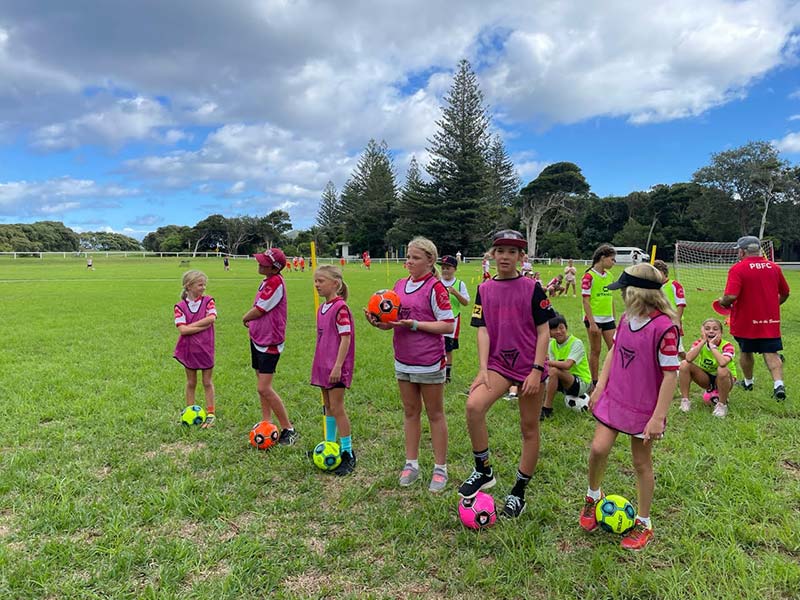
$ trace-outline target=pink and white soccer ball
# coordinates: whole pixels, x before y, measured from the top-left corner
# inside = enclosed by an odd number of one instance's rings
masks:
[[[706,390],[703,394],[703,400],[705,404],[709,405],[716,404],[719,398],[719,393],[715,388],[710,390]]]
[[[495,523],[497,516],[494,500],[492,496],[486,493],[479,491],[474,498],[462,498],[459,503],[458,511],[460,520],[465,527],[477,530],[489,527]]]

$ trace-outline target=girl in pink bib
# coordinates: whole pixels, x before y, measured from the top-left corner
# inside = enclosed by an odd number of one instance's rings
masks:
[[[180,334],[174,353],[174,358],[184,366],[187,380],[185,393],[187,406],[196,404],[195,394],[197,383],[197,371],[202,371],[202,382],[205,394],[207,416],[202,428],[212,427],[215,422],[215,393],[212,377],[215,354],[215,338],[214,325],[217,315],[214,298],[204,295],[207,284],[207,276],[200,271],[192,270],[183,274],[181,301],[174,306],[174,322]]]
[[[662,279],[660,272],[651,265],[645,263],[628,267],[617,281],[608,285],[608,290],[621,289],[626,309],[616,333],[613,346],[607,355],[596,387],[591,396],[589,406],[597,420],[589,458],[589,486],[579,520],[581,527],[587,531],[595,530],[598,525],[595,514],[597,502],[602,498],[601,485],[610,451],[619,432],[630,434],[632,457],[637,476],[638,510],[634,526],[623,538],[621,544],[624,549],[642,550],[653,538],[650,511],[655,482],[652,463],[652,441],[663,437],[668,409],[676,386],[679,365],[678,350],[679,332],[673,321],[675,314],[661,289]]]
[[[418,457],[421,434],[421,413],[424,405],[429,422],[435,463],[429,488],[434,493],[443,491],[448,479],[446,462],[448,439],[447,425],[444,412],[444,387],[446,376],[446,360],[443,334],[454,332],[455,323],[448,292],[436,275],[435,265],[438,257],[437,247],[429,240],[419,237],[409,241],[406,261],[409,277],[398,280],[393,288],[401,300],[398,321],[381,323],[365,309],[367,320],[374,326],[384,330],[393,329],[394,337],[395,370],[403,406],[406,460],[399,479],[400,486],[411,486],[419,477]]]
[[[341,464],[334,470],[334,474],[342,476],[351,473],[356,467],[356,458],[352,446],[350,422],[344,406],[345,389],[349,389],[353,374],[355,350],[353,322],[352,315],[346,303],[348,292],[340,268],[328,264],[318,268],[314,274],[314,285],[318,293],[325,301],[319,308],[317,316],[317,340],[311,374],[311,384],[321,388],[325,410],[325,441],[337,442],[337,428],[340,435]]]

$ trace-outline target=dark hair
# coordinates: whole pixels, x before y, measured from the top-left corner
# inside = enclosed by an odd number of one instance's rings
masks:
[[[658,259],[653,262],[653,266],[661,272],[665,277],[669,277],[669,268],[666,262],[662,260]]]
[[[612,256],[616,256],[616,251],[614,247],[608,244],[601,244],[595,251],[592,258],[592,267],[601,259],[605,257]]]
[[[555,314],[557,315],[549,319],[548,324],[550,329],[556,329],[559,325],[563,324],[568,329],[568,325],[566,319],[563,315],[559,314]]]

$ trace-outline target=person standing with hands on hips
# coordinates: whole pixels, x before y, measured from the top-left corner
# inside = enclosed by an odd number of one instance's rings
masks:
[[[789,297],[790,289],[780,267],[762,256],[760,241],[756,236],[743,236],[736,243],[739,259],[729,270],[724,294],[719,302],[722,307],[731,309],[729,330],[739,345],[741,353],[740,361],[743,378],[743,389],[750,392],[753,388],[754,353],[762,354],[773,379],[773,397],[780,402],[786,399],[782,360],[778,353],[783,349],[780,325],[780,307]]]

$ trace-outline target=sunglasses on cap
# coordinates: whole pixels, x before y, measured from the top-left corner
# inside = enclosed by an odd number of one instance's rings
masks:
[[[527,247],[527,240],[519,231],[508,229],[497,232],[492,239],[492,246],[512,246],[524,249]]]

